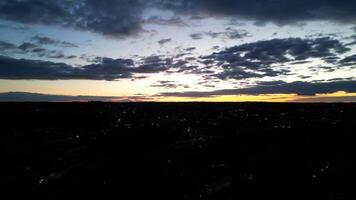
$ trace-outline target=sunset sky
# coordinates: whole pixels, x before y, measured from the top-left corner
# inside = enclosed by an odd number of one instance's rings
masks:
[[[103,1],[89,0],[0,0],[0,101],[85,101],[89,100],[112,101],[290,101],[304,102],[323,101],[356,101],[356,1],[352,0],[207,0],[107,0]]]

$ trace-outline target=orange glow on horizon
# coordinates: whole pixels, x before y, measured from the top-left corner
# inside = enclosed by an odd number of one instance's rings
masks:
[[[267,102],[265,101],[272,102],[286,102],[293,99],[296,96],[293,94],[272,94],[270,95],[229,95],[223,96],[203,97],[199,97],[195,98],[191,97],[162,97],[155,99],[154,100],[154,101],[161,102],[169,101],[170,102]]]
[[[163,102],[303,102],[303,100],[307,100],[304,102],[309,102],[315,99],[315,102],[322,101],[323,98],[335,98],[342,101],[342,97],[356,97],[356,93],[349,93],[342,91],[337,91],[339,92],[324,94],[317,94],[314,96],[302,96],[295,94],[277,94],[255,95],[235,95],[219,96],[194,98],[192,97],[165,97],[153,98],[152,101]]]

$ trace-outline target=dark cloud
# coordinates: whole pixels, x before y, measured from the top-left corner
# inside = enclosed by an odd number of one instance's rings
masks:
[[[338,56],[327,56],[329,57],[324,57],[323,59],[325,62],[334,64],[338,62],[340,59],[340,57]]]
[[[117,78],[130,77],[130,73],[125,70],[127,64],[133,64],[129,61],[121,60],[103,60],[102,63],[89,65],[82,67],[75,67],[62,63],[56,63],[45,61],[34,60],[18,59],[14,59],[9,57],[5,57],[1,56],[0,59],[0,79],[32,79],[47,80],[70,79],[82,79],[105,80],[112,80]]]
[[[173,40],[170,38],[166,38],[168,39],[162,39],[157,42],[161,45],[162,45],[166,43],[170,42]]]
[[[159,16],[152,16],[145,20],[144,19],[144,23],[151,24],[155,24],[169,26],[179,26],[179,27],[183,26],[187,26],[189,25],[185,22],[183,20],[181,17],[175,16],[167,19]]]
[[[151,56],[145,57],[138,59],[137,64],[138,68],[135,69],[131,72],[136,73],[157,73],[161,72],[170,73],[177,73],[184,72],[188,73],[197,68],[196,67],[196,66],[191,63],[192,58],[188,57],[182,58],[182,56],[178,57],[177,56],[157,55],[153,55]]]
[[[264,86],[271,86],[284,84],[287,82],[283,81],[265,81],[261,82],[257,82],[257,85]]]
[[[74,55],[65,55],[62,51],[58,50],[49,50],[40,46],[37,44],[32,43],[28,42],[25,42],[17,46],[17,45],[10,43],[2,41],[0,41],[0,54],[6,54],[4,55],[12,54],[10,55],[17,54],[28,54],[32,56],[36,56],[41,58],[45,58],[66,59],[72,59],[78,57]]]
[[[0,56],[0,79],[14,79],[12,80],[20,79],[37,79],[46,80],[67,79],[80,78],[80,72],[81,70],[68,65],[63,63],[56,63],[44,61],[35,60],[17,59],[12,58],[3,56]]]
[[[347,46],[351,46],[356,45],[356,38],[355,41],[348,43]]]
[[[344,81],[349,80],[347,81],[354,80],[356,79],[356,77],[349,77],[347,78],[335,78],[326,80],[329,82],[338,81]]]
[[[148,77],[146,76],[139,75],[135,76],[135,75],[131,77],[130,81],[134,81],[138,80],[145,79]]]
[[[356,17],[356,2],[353,0],[342,0],[338,1],[328,0],[260,0],[183,0],[161,0],[159,5],[161,5],[167,9],[174,10],[181,13],[196,15],[200,13],[209,15],[238,17],[248,19],[255,20],[259,23],[270,22],[274,22],[280,24],[294,23],[302,21],[317,20],[329,20],[344,23],[355,23]]]
[[[305,39],[297,38],[275,39],[244,44],[227,48],[199,58],[187,57],[194,48],[184,49],[184,53],[173,56],[161,55],[154,55],[146,57],[138,57],[134,60],[130,59],[92,58],[89,60],[92,64],[76,67],[60,63],[54,63],[42,61],[26,60],[15,59],[8,57],[1,57],[2,71],[2,78],[7,79],[42,79],[46,80],[61,79],[80,79],[103,80],[115,80],[125,78],[133,78],[133,74],[156,73],[164,72],[169,73],[181,73],[202,75],[204,79],[210,80],[214,79],[229,80],[240,80],[252,78],[274,77],[290,74],[290,67],[299,67],[293,65],[306,63],[311,58],[319,58],[328,63],[336,63],[335,67],[325,66],[316,66],[310,69],[331,71],[341,65],[354,65],[354,57],[350,56],[340,60],[340,55],[350,50],[337,40],[326,37],[325,38]],[[0,45],[0,49],[14,49],[11,51],[17,52],[33,54],[40,57],[63,59],[68,59],[75,58],[75,56],[66,56],[60,51],[48,50],[33,43],[24,43],[18,46],[3,41]],[[197,65],[197,61],[204,66]],[[288,67],[283,67],[283,65],[288,65]]]
[[[303,61],[299,61],[291,62],[290,65],[294,65],[305,64],[309,63],[312,61],[304,60]],[[326,59],[325,57],[324,60]]]
[[[37,48],[38,46],[34,44],[27,42],[25,42],[23,43],[17,47],[23,51],[26,51]]]
[[[169,69],[173,63],[173,59],[172,58],[159,55],[152,55],[154,56],[150,56],[142,58],[140,62],[141,62],[138,68],[134,69],[134,72],[137,73],[156,73],[165,71]]]
[[[356,54],[343,58],[344,59],[340,60],[339,64],[342,65],[350,66],[351,65],[356,65]]]
[[[49,37],[35,36],[33,38],[32,36],[32,41],[39,45],[51,45],[65,47],[69,47],[67,48],[74,47],[79,47],[76,44],[64,41],[57,40]]]
[[[178,84],[173,81],[160,81],[156,84],[151,85],[151,87],[161,87],[167,89],[183,88],[189,88],[189,85],[183,84]]]
[[[227,27],[225,31],[221,32],[217,32],[211,31],[205,33],[205,35],[207,35],[213,38],[219,38],[217,37],[224,39],[242,39],[246,37],[250,37],[251,35],[248,31],[241,29],[240,30],[234,29],[230,27]]]
[[[217,45],[214,46],[210,49],[215,50],[217,50],[221,47]]]
[[[29,30],[29,27],[25,26],[18,26],[7,24],[0,24],[0,29],[8,29],[18,31],[22,31]]]
[[[201,33],[194,33],[189,35],[192,39],[197,40],[203,39],[203,34]]]
[[[220,79],[237,79],[256,78],[270,76],[277,76],[283,74],[288,74],[289,70],[287,69],[274,69],[273,65],[280,65],[294,63],[302,63],[311,58],[320,58],[330,62],[332,57],[334,60],[337,55],[342,54],[351,50],[337,40],[325,36],[324,38],[308,39],[295,38],[275,39],[244,44],[228,48],[210,55],[201,57],[200,62],[208,66],[220,67],[223,71],[220,73],[212,75]]]
[[[206,32],[205,34],[213,38],[216,38],[224,34],[224,32],[218,32],[208,31],[210,32]]]
[[[17,48],[18,47],[14,44],[8,42],[2,41],[0,41],[0,52],[3,52],[13,50]]]
[[[287,94],[310,95],[314,95],[318,93],[333,93],[339,91],[352,92],[356,92],[356,81],[338,81],[336,82],[320,82],[316,83],[304,82],[296,82],[276,84],[269,85],[264,84],[246,88],[236,89],[230,89],[210,91],[205,92],[203,91],[174,92],[161,93],[160,96],[173,97],[208,97],[226,95],[250,95],[273,94]]]
[[[245,30],[238,30],[231,28],[227,28],[226,31],[226,37],[230,39],[241,39],[246,37],[250,37],[251,35],[250,33]]]
[[[165,10],[169,10],[184,15],[188,15],[193,19],[209,16],[226,16],[256,20],[256,23],[273,22],[280,24],[296,23],[300,21],[317,20],[328,20],[354,24],[356,19],[356,4],[354,0],[342,0],[338,1],[326,0],[250,0],[144,0],[107,0],[103,1],[93,0],[79,0],[75,1],[69,0],[2,0],[0,3],[0,19],[14,21],[29,24],[34,24],[57,25],[91,31],[110,36],[119,37],[134,35],[144,30],[142,25],[146,23],[153,23],[161,25],[187,25],[183,21],[180,16],[165,19],[160,16],[153,16],[148,19],[144,19],[144,15],[147,10],[151,8],[159,8]],[[236,37],[240,37],[237,33]]]
[[[313,77],[311,76],[299,75],[301,76],[297,76],[302,79],[307,79]]]
[[[143,101],[151,99],[149,97],[139,96],[120,97],[110,96],[80,96],[58,95],[42,94],[38,93],[18,92],[10,92],[6,93],[0,93],[0,102],[77,102],[98,101],[109,101],[122,102],[139,101]]]
[[[4,56],[0,56],[0,79],[10,79],[14,80],[25,79],[52,80],[84,79],[93,80],[105,80],[110,81],[127,78],[135,78],[134,74],[144,74],[164,72],[175,68],[179,69],[183,66],[179,61],[175,62],[170,58],[166,58],[161,56],[151,56],[143,58],[139,61],[139,64],[135,64],[134,60],[130,59],[122,59],[102,58],[100,57],[96,58],[94,63],[80,67],[76,67],[63,63],[57,63],[46,61],[22,59],[16,59]]]
[[[356,45],[356,34],[343,38],[349,40],[351,41],[345,45],[350,46]]]
[[[141,14],[147,1],[139,0],[107,0],[103,1],[91,0],[80,0],[76,1],[66,0],[53,0],[49,1],[37,0],[2,0],[0,3],[0,18],[29,24],[52,24],[97,32],[105,35],[116,36],[126,36],[134,34],[142,30],[141,25]]]
[[[175,48],[176,52],[176,55],[175,53],[174,58],[179,59],[184,59],[186,61],[192,61],[196,60],[196,57],[193,57],[193,51],[197,50],[196,49],[195,47],[191,47],[185,48],[179,46]]]
[[[267,76],[277,76],[278,74],[278,73],[271,75],[273,74],[261,74],[253,72],[251,72],[241,68],[236,68],[232,69],[226,70],[220,73],[212,75],[214,77],[216,77],[223,80],[229,79],[233,79],[238,80],[252,78],[261,78]]]
[[[185,49],[184,50],[184,51],[189,52],[196,50],[196,48],[194,47],[190,47]]]

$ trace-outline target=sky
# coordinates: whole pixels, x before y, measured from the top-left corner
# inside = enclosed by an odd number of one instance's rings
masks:
[[[356,102],[356,1],[351,0],[183,0],[38,0],[0,0],[0,101],[259,101],[282,102]]]

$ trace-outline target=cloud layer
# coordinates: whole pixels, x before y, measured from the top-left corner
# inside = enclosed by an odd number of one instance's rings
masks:
[[[95,63],[78,67],[73,66],[63,63],[58,63],[47,61],[23,59],[17,59],[5,56],[0,56],[0,79],[18,80],[25,79],[50,80],[86,79],[89,80],[102,80],[113,81],[119,79],[130,78],[134,78],[133,74],[146,74],[164,72],[178,65],[169,58],[165,58],[158,56],[152,56],[141,59],[139,63],[135,64],[134,60],[130,59],[121,59],[103,58],[99,57],[95,59]]]
[[[105,35],[116,36],[125,36],[135,34],[142,29],[141,26],[141,16],[145,1],[139,0],[107,0],[103,1],[91,0],[80,0],[76,1],[66,0],[2,0],[0,3],[0,18],[3,19],[30,24],[37,24],[58,25],[97,32]]]
[[[252,87],[237,89],[230,89],[210,91],[205,92],[203,91],[174,92],[161,93],[160,96],[171,97],[208,97],[226,95],[250,95],[273,94],[287,94],[310,95],[314,95],[320,93],[332,93],[340,91],[343,91],[352,93],[356,93],[356,81],[337,81],[333,82],[321,82],[317,83],[305,82],[297,82],[285,83],[273,85],[259,85]]]
[[[78,57],[74,55],[65,55],[62,50],[50,49],[49,50],[48,46],[52,46],[66,48],[70,48],[77,47],[77,45],[65,41],[61,41],[57,40],[47,37],[42,37],[36,36],[34,37],[33,37],[31,42],[24,42],[19,45],[4,41],[0,41],[0,54],[7,55],[14,55],[18,54],[23,55],[25,54],[42,58],[70,59]]]
[[[325,0],[246,0],[140,0],[108,0],[104,1],[90,0],[80,0],[76,1],[68,0],[2,0],[0,3],[0,19],[15,21],[28,24],[38,24],[57,25],[96,32],[102,34],[117,37],[135,35],[143,30],[142,25],[145,23],[167,24],[171,25],[184,24],[179,16],[168,20],[164,20],[158,16],[153,16],[147,20],[144,19],[144,15],[147,10],[152,8],[172,11],[181,15],[198,16],[216,16],[235,17],[254,20],[258,23],[270,22],[274,22],[278,24],[293,24],[299,22],[314,20],[328,20],[343,23],[350,23],[354,24],[356,19],[356,2],[353,0],[341,0],[337,1]]]
[[[182,54],[170,56],[168,55],[155,55],[144,57],[137,57],[134,59],[118,59],[97,57],[92,64],[76,67],[63,63],[58,63],[47,61],[11,58],[7,56],[0,56],[0,78],[5,79],[35,79],[44,80],[75,79],[106,80],[110,81],[125,78],[131,78],[135,74],[150,74],[163,72],[170,73],[178,73],[193,74],[201,76],[208,80],[216,79],[225,80],[241,80],[253,78],[274,77],[282,75],[288,75],[295,64],[301,64],[310,62],[310,59],[320,59],[327,63],[332,63],[334,68],[341,67],[353,66],[356,60],[355,55],[339,57],[351,50],[338,40],[327,37],[322,38],[308,39],[294,38],[276,39],[260,41],[234,46],[215,52],[206,56],[194,57],[190,49],[186,49]],[[63,58],[70,58],[60,54],[53,54],[47,50],[39,47],[33,43],[24,43],[19,46],[5,42],[0,42],[0,51],[16,52],[17,51],[35,53],[42,58],[41,54],[54,58],[57,56]],[[53,45],[63,45],[63,42],[55,40],[49,40],[44,42]],[[326,67],[322,68],[331,71],[335,69]],[[169,42],[168,38],[165,42]]]
[[[181,13],[191,14],[195,14],[199,13],[211,16],[213,15],[218,16],[234,16],[254,20],[258,23],[273,22],[280,24],[296,23],[301,21],[320,20],[329,20],[344,23],[355,23],[356,17],[356,2],[352,0],[342,0],[338,1],[328,0],[260,0],[183,0],[161,0],[161,5],[169,9],[175,10]]]
[[[289,73],[288,68],[284,67],[284,69],[276,69],[279,65],[283,65],[287,64],[291,66],[302,63],[309,62],[308,59],[314,59],[316,58],[323,59],[327,62],[338,62],[338,55],[348,52],[350,49],[348,48],[339,41],[328,37],[322,37],[324,38],[308,39],[296,38],[276,39],[254,42],[231,47],[211,54],[207,56],[203,56],[201,62],[209,67],[220,67],[222,71],[211,76],[213,76],[223,80],[232,79],[238,80],[252,78],[273,77]],[[342,63],[347,63],[352,62],[353,57],[343,59]]]

